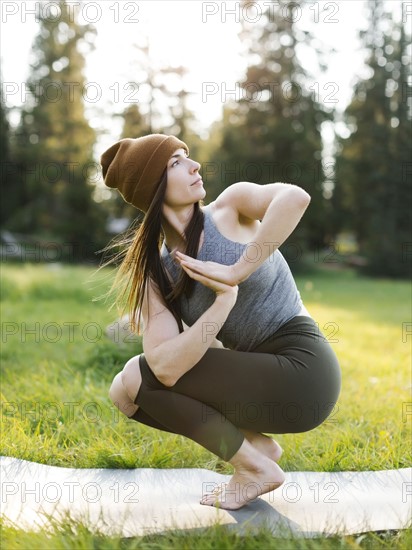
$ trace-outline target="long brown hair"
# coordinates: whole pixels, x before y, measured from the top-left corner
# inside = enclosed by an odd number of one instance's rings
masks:
[[[118,241],[105,248],[104,252],[119,246],[123,249],[101,267],[103,267],[122,260],[108,294],[117,294],[116,299],[113,305],[117,305],[123,316],[126,311],[129,316],[131,330],[140,334],[139,326],[145,290],[150,278],[156,284],[165,303],[178,323],[179,332],[183,332],[179,300],[182,295],[191,296],[195,282],[181,269],[177,282],[173,285],[160,258],[160,248],[164,240],[164,233],[162,227],[162,208],[167,186],[167,168],[161,178],[155,195],[140,225],[136,228],[132,227],[126,235]],[[191,219],[184,232],[184,237],[186,244],[185,253],[193,258],[197,256],[200,238],[204,225],[204,215],[201,207],[204,201],[200,201],[194,204],[194,211]]]

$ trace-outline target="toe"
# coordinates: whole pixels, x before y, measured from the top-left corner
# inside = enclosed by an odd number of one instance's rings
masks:
[[[200,501],[200,504],[211,506],[213,506],[216,504],[217,500],[216,496],[214,495],[204,495]]]

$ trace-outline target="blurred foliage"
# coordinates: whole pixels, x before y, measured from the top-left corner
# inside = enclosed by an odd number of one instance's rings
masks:
[[[0,103],[0,155],[2,168],[1,172],[0,185],[1,198],[0,205],[0,224],[3,225],[10,213],[14,211],[19,205],[21,201],[20,192],[20,188],[11,193],[10,192],[9,184],[13,185],[17,179],[17,175],[15,170],[15,166],[11,159],[10,140],[10,126],[8,120],[8,111],[2,100]]]
[[[369,79],[359,81],[355,87],[352,100],[344,114],[344,120],[352,131],[347,139],[338,138],[338,151],[336,163],[336,187],[332,200],[336,213],[335,230],[349,229],[355,233],[362,254],[368,259],[364,269],[370,274],[389,276],[408,276],[412,275],[411,248],[411,212],[412,198],[411,163],[410,159],[412,130],[410,100],[410,58],[410,39],[406,35],[405,26],[393,22],[385,12],[381,1],[369,2],[369,29],[361,33],[364,46],[369,52],[367,63],[371,75]]]
[[[411,146],[410,37],[404,24],[395,22],[385,11],[381,0],[368,3],[370,26],[361,35],[370,75],[355,85],[352,100],[342,117],[321,101],[315,87],[307,84],[314,80],[301,63],[300,52],[306,48],[316,53],[320,73],[325,68],[330,52],[322,49],[315,37],[296,26],[291,12],[287,18],[284,10],[294,10],[294,5],[279,7],[267,4],[267,11],[258,22],[242,21],[241,40],[248,67],[234,95],[233,87],[222,82],[220,92],[224,105],[222,119],[210,125],[208,140],[201,139],[194,114],[188,107],[187,67],[179,66],[168,67],[153,63],[149,36],[139,35],[132,55],[139,86],[144,92],[138,102],[130,102],[122,112],[113,114],[121,118],[122,128],[119,138],[136,137],[154,132],[176,135],[189,145],[191,157],[202,163],[201,173],[207,187],[206,203],[215,199],[229,184],[244,180],[262,184],[280,180],[302,186],[312,197],[311,205],[288,243],[289,249],[320,250],[333,247],[342,234],[353,236],[357,255],[352,252],[350,262],[373,274],[398,277],[411,275],[411,167],[408,153]],[[98,202],[93,200],[95,177],[99,169],[92,156],[97,134],[86,119],[84,100],[84,56],[93,46],[95,31],[90,24],[79,24],[69,16],[64,0],[59,0],[62,15],[59,21],[40,17],[38,34],[33,45],[31,72],[27,84],[30,93],[22,110],[18,128],[9,128],[7,107],[0,105],[0,144],[2,156],[0,221],[3,228],[20,237],[65,243],[65,254],[59,260],[97,260],[95,253],[110,240],[108,223],[124,217],[126,225],[141,214],[113,191],[111,199]],[[350,131],[349,137],[336,136],[336,167],[334,180],[323,170],[321,128],[325,121],[342,121]],[[306,267],[292,254],[294,271]],[[249,7],[253,2],[242,0]]]
[[[58,3],[61,16],[57,18],[49,18],[39,11],[39,31],[32,48],[32,62],[27,85],[29,94],[21,112],[20,123],[13,136],[12,144],[13,148],[12,155],[15,171],[15,182],[5,179],[3,186],[13,185],[13,194],[4,192],[7,216],[3,216],[3,226],[9,230],[38,235],[66,245],[66,260],[84,260],[93,256],[95,251],[106,242],[104,210],[92,199],[93,187],[90,180],[96,176],[96,167],[93,157],[93,148],[96,136],[85,116],[85,105],[84,52],[92,48],[94,33],[92,25],[79,25],[64,1]]]
[[[297,29],[292,14],[286,17],[283,10],[273,10],[269,5],[265,14],[258,23],[243,22],[241,37],[243,43],[248,45],[246,55],[249,62],[245,78],[240,84],[236,99],[226,103],[222,122],[214,126],[215,151],[212,155],[213,162],[208,164],[207,182],[216,197],[226,186],[240,180],[262,184],[279,181],[288,182],[301,186],[311,195],[312,201],[293,237],[301,245],[314,248],[322,245],[327,237],[327,202],[323,195],[322,183],[324,179],[321,159],[322,147],[320,128],[322,122],[331,118],[330,114],[307,87],[308,75],[300,61],[296,51],[304,44],[308,47],[315,48],[312,36]]]
[[[187,68],[180,66],[171,67],[162,65],[155,66],[151,57],[150,38],[142,33],[135,44],[133,62],[136,72],[139,76],[139,89],[142,93],[138,103],[130,102],[123,112],[118,115],[121,119],[122,127],[120,138],[135,138],[153,133],[163,133],[176,136],[188,144],[192,158],[197,158],[204,144],[195,130],[196,122],[193,112],[188,108],[187,102],[190,92],[186,91],[186,77],[189,72]],[[123,217],[130,220],[140,217],[140,213],[132,206],[124,202],[119,193],[113,192],[113,199],[107,206],[112,217]],[[159,105],[166,106],[162,112]]]

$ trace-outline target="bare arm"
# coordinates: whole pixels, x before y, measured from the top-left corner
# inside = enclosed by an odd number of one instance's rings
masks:
[[[214,281],[214,287],[226,288],[222,292],[217,294],[214,302],[196,322],[186,330],[179,334],[177,322],[162,300],[156,288],[152,283],[147,285],[147,290],[142,309],[142,314],[144,326],[143,335],[143,348],[149,364],[159,381],[170,387],[174,385],[180,377],[190,370],[202,357],[215,341],[215,337],[227,318],[236,301],[238,288],[228,286]],[[194,275],[198,280],[206,278],[199,275]]]
[[[214,339],[210,345],[211,348],[225,349],[229,349],[224,347],[221,341],[216,338],[214,338]],[[187,329],[191,328],[182,321],[182,323],[184,330],[189,330]]]
[[[226,348],[221,341],[215,338],[210,347],[213,348],[224,349],[228,349],[230,348]]]
[[[233,208],[237,210],[238,216],[262,221],[258,229],[253,242],[248,244],[239,260],[234,265],[237,282],[245,280],[252,273],[258,269],[264,262],[290,235],[298,224],[310,202],[310,196],[301,188],[294,185],[282,183],[269,184],[264,186],[246,182],[241,182],[226,189],[218,200],[230,203]]]
[[[234,264],[229,266],[208,261],[202,262],[177,251],[176,256],[182,266],[227,284],[237,285],[249,277],[286,240],[298,224],[310,201],[310,196],[301,188],[295,185],[279,183],[264,185],[259,185],[247,182],[240,182],[225,189],[215,202],[215,208],[228,208],[233,209],[241,224],[241,219],[262,220],[259,225],[253,242],[248,243],[238,261]]]

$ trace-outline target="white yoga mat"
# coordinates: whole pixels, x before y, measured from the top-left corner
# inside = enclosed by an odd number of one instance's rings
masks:
[[[280,488],[265,495],[237,511],[227,511],[198,504],[203,492],[209,492],[218,484],[229,481],[230,476],[203,469],[154,469],[148,468],[124,470],[110,469],[77,469],[48,466],[8,457],[0,457],[1,486],[1,513],[5,520],[24,530],[49,529],[52,520],[57,521],[70,517],[73,522],[81,522],[97,533],[127,537],[164,532],[173,529],[197,529],[220,524],[242,533],[265,526],[276,536],[293,536],[344,535],[372,531],[405,529],[410,526],[412,507],[412,468],[396,470],[356,472],[286,472],[286,481]]]

